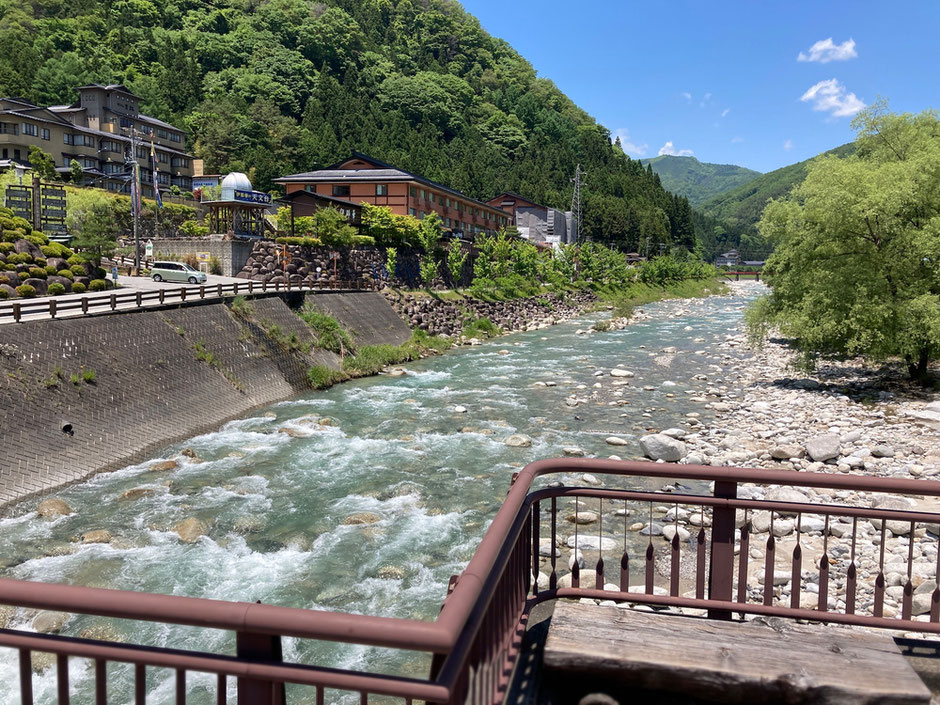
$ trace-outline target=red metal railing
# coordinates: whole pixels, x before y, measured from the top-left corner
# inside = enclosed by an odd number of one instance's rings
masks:
[[[227,678],[236,678],[240,703],[284,703],[284,682],[311,686],[317,703],[326,701],[328,688],[357,693],[362,704],[375,695],[437,703],[495,703],[505,695],[531,606],[553,598],[589,598],[707,610],[712,617],[729,618],[735,613],[761,614],[940,634],[940,589],[933,586],[924,615],[913,614],[919,582],[940,572],[936,535],[940,513],[737,497],[742,484],[798,486],[853,493],[886,493],[931,498],[940,497],[940,482],[844,475],[599,460],[561,459],[535,462],[520,472],[473,558],[451,587],[436,621],[428,622],[0,579],[0,604],[225,630],[236,633],[235,654],[205,653],[0,630],[0,646],[19,650],[21,702],[32,703],[31,651],[56,653],[59,703],[68,703],[68,657],[82,657],[94,660],[97,704],[107,702],[107,662],[134,663],[135,703],[144,703],[147,667],[171,668],[176,671],[176,703],[185,703],[187,671],[209,672],[217,676],[217,702],[225,702]],[[424,680],[282,661],[281,636],[391,648],[433,654],[431,674]],[[602,474],[622,484],[639,477],[715,483],[710,494],[652,492],[645,489],[556,486],[531,490],[536,479],[549,473]],[[632,532],[631,518],[655,519],[663,514],[676,531],[669,541]],[[592,558],[592,577],[574,559],[569,575],[557,564],[559,542]],[[751,571],[755,512],[768,512],[761,565]],[[880,541],[876,558],[861,550],[860,538]],[[933,559],[931,576],[914,569],[916,557]],[[558,519],[566,521],[571,510],[571,536],[560,542]],[[805,561],[802,554],[821,542],[818,561]],[[802,599],[803,584],[818,586],[808,604]],[[691,579],[681,569],[685,552],[690,553]],[[781,563],[789,570],[789,580],[780,580]],[[792,531],[792,549],[780,541]],[[679,527],[693,529],[684,541]],[[886,587],[889,575],[900,584]],[[590,519],[588,534],[581,526]]]
[[[322,291],[376,291],[379,285],[362,280],[303,283],[277,282],[272,284],[250,280],[225,284],[205,285],[193,285],[144,291],[122,289],[96,295],[49,297],[0,302],[0,322],[21,322],[29,316],[34,321],[66,315],[83,315],[121,310],[125,311],[173,303],[183,303],[243,295]]]

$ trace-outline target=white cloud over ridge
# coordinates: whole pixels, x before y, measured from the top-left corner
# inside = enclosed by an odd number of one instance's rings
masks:
[[[668,141],[658,150],[658,155],[681,156],[694,156],[693,150],[687,149],[676,150],[673,141]]]
[[[858,55],[855,49],[855,44],[854,39],[850,39],[840,44],[834,44],[832,37],[818,41],[811,46],[808,53],[800,52],[796,60],[802,62],[814,62],[827,63],[831,61],[843,61],[858,57]]]
[[[614,139],[619,138],[621,141],[621,147],[626,154],[632,157],[643,157],[647,155],[649,148],[647,143],[640,144],[633,142],[629,135],[629,131],[625,128],[620,128],[615,131],[613,135]]]
[[[802,102],[813,102],[813,110],[825,112],[830,112],[832,117],[846,117],[853,116],[865,107],[865,103],[853,93],[849,93],[844,86],[837,79],[833,78],[819,82],[806,91],[800,99]]]

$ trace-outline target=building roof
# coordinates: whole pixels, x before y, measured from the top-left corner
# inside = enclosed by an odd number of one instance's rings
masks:
[[[424,177],[393,166],[354,150],[351,156],[324,169],[290,175],[274,179],[278,183],[313,182],[326,182],[345,181],[350,183],[361,182],[371,182],[376,180],[405,182],[414,181],[439,190],[491,210],[502,210],[482,201],[475,199],[447,186],[438,183]],[[364,169],[342,169],[338,167],[354,159],[358,159],[372,164],[374,168]]]
[[[274,200],[280,203],[285,203],[289,204],[298,198],[303,196],[315,198],[315,199],[328,201],[344,207],[362,208],[361,204],[351,201],[317,193],[308,189],[296,191]]]
[[[508,197],[517,199],[533,205],[534,206],[542,209],[549,210],[549,208],[536,202],[531,199],[511,191],[504,191],[489,199],[490,203],[500,198],[504,198]]]
[[[76,90],[88,89],[93,88],[116,92],[120,92],[132,97],[139,99],[139,96],[133,93],[121,84],[111,84],[105,85],[92,83],[87,85],[81,86]]]

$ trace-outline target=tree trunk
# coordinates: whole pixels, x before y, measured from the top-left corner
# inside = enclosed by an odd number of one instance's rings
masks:
[[[928,383],[928,376],[929,352],[927,348],[922,348],[919,353],[919,356],[915,364],[913,358],[907,358],[907,362],[910,376],[912,380],[917,381],[923,384]]]

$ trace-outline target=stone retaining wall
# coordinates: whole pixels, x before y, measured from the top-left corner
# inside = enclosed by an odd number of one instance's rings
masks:
[[[222,274],[226,276],[234,276],[242,270],[252,251],[254,242],[245,240],[211,240],[207,238],[175,238],[153,240],[155,260],[170,255],[174,259],[182,259],[191,254],[195,256],[199,252],[207,252],[218,259],[222,268]]]
[[[0,506],[85,478],[96,472],[118,468],[147,458],[164,445],[210,430],[261,405],[270,404],[309,389],[305,372],[312,364],[340,365],[335,354],[318,350],[309,355],[268,334],[274,325],[283,337],[294,333],[301,343],[313,342],[311,332],[280,296],[250,298],[251,317],[240,317],[225,303],[213,303],[0,326],[0,434],[5,444],[0,459]],[[335,294],[327,292],[292,296],[295,304],[305,298],[337,318],[364,343],[401,343],[411,333],[378,293]]]

